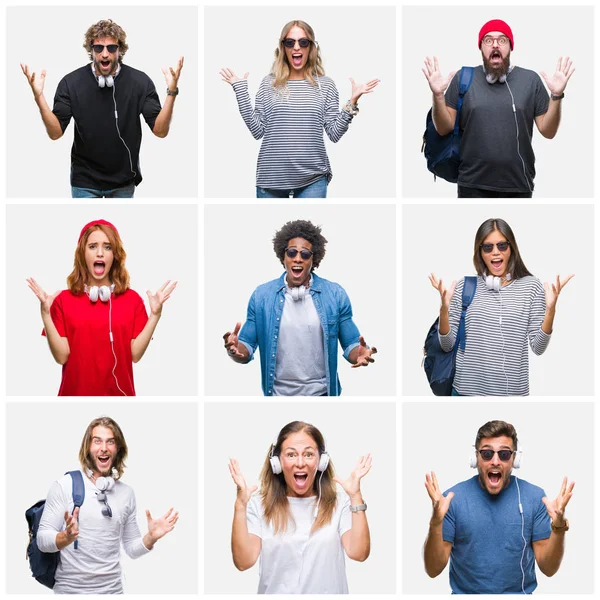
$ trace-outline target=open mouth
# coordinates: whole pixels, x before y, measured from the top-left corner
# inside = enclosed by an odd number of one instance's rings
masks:
[[[100,275],[104,274],[105,270],[105,262],[103,261],[95,261],[94,264],[94,272],[96,275]]]
[[[112,62],[111,60],[100,60],[100,64],[103,69],[107,69],[111,66]]]
[[[503,259],[494,259],[491,261],[492,269],[495,271],[499,271],[502,269],[503,263]]]
[[[292,56],[292,62],[295,67],[298,67],[302,65],[303,57],[302,53],[293,53]]]
[[[502,475],[500,471],[498,471],[492,470],[487,473],[487,477],[492,487],[496,487],[499,486],[502,479]]]
[[[306,486],[308,477],[308,473],[304,472],[297,472],[295,473],[294,474],[294,479],[298,487],[303,488]]]
[[[110,456],[98,456],[97,459],[99,463],[103,466],[108,466],[108,465],[110,461]]]
[[[490,56],[490,60],[502,60],[502,56],[500,52],[496,50],[493,50]]]
[[[304,271],[304,267],[300,266],[292,266],[291,268],[292,274],[294,278],[298,278],[301,277]]]

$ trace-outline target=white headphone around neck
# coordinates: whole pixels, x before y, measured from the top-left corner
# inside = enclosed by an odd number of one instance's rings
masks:
[[[94,63],[92,61],[91,68],[93,73],[98,83],[99,88],[109,87],[110,88],[114,86],[115,79],[119,74],[121,69],[121,65],[119,63],[116,71],[113,75],[109,75],[105,77],[102,75],[97,75],[94,67]]]
[[[500,291],[502,287],[502,278],[489,275],[486,273],[484,273],[484,277],[486,288],[495,291]],[[507,273],[504,279],[509,282],[512,278],[510,273]]]
[[[100,491],[110,491],[114,488],[116,480],[118,477],[118,471],[113,467],[111,476],[103,477],[105,476],[98,477],[95,481],[96,488]],[[91,479],[93,476],[93,471],[87,467],[85,470],[86,475]]]
[[[95,303],[99,299],[103,302],[108,302],[114,290],[115,286],[113,283],[111,286],[90,286],[84,285],[84,291],[88,296],[91,302]]]
[[[511,467],[515,469],[519,469],[521,465],[522,449],[517,448],[514,458],[513,467]],[[469,466],[472,468],[477,468],[477,449],[470,455],[469,462]]]
[[[513,65],[510,65],[507,73],[500,76],[499,77],[485,71],[485,65],[484,70],[486,80],[489,84],[493,84],[497,82],[502,83],[506,83],[508,75],[510,74],[513,69]]]
[[[277,436],[272,444],[270,454],[270,462],[273,473],[277,475],[282,473],[282,469],[281,462],[278,455],[273,454],[277,445],[279,436]],[[317,471],[324,472],[327,468],[329,464],[329,455],[326,450],[320,453],[319,463],[317,467]]]

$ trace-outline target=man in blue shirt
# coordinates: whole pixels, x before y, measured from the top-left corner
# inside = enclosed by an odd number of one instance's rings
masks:
[[[442,495],[435,473],[427,474],[425,485],[434,506],[424,550],[425,570],[430,577],[436,577],[443,571],[450,558],[450,583],[453,593],[484,594],[513,593],[532,593],[537,587],[535,563],[548,578],[558,571],[564,552],[564,537],[570,526],[564,512],[573,492],[574,482],[569,483],[565,477],[556,500],[549,500],[542,489],[512,475],[512,469],[519,468],[521,459],[516,432],[512,425],[503,421],[489,421],[478,430],[470,465],[478,470],[478,475],[451,488]]]
[[[327,241],[321,233],[321,229],[308,221],[298,220],[285,224],[273,239],[274,252],[286,270],[279,278],[259,286],[250,298],[245,325],[237,323],[234,331],[223,334],[224,344],[230,358],[239,363],[246,363],[253,359],[256,348],[260,350],[263,395],[340,396],[341,387],[337,373],[337,339],[344,350],[344,356],[354,367],[367,366],[374,361],[375,347],[369,348],[353,321],[350,301],[343,287],[313,274],[324,256]]]

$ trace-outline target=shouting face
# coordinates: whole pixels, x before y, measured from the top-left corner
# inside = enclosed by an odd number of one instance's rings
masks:
[[[479,476],[480,485],[490,494],[495,495],[499,494],[509,483],[515,457],[512,438],[505,436],[490,438],[482,438],[477,451],[477,468]],[[480,451],[487,451],[494,452],[489,460],[485,460]],[[509,460],[502,460],[499,452],[506,451]]]

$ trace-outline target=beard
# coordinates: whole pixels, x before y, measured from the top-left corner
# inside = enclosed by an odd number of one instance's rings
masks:
[[[105,76],[114,75],[118,67],[118,59],[116,55],[110,58],[111,63],[110,70]],[[101,68],[101,62],[100,58],[94,55],[94,59],[93,59],[95,71],[97,75],[104,75],[103,71]]]
[[[482,55],[484,67],[485,75],[491,75],[496,78],[498,78],[509,73],[510,65],[510,51],[505,58],[503,58],[501,63],[497,65],[492,65],[490,61],[486,57],[482,50]]]

